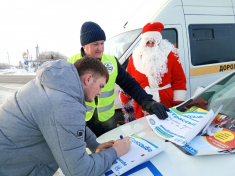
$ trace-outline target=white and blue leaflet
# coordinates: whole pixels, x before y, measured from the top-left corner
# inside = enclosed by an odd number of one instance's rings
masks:
[[[191,141],[205,126],[212,117],[214,114],[212,110],[207,113],[203,112],[190,112],[184,113],[179,111],[174,108],[170,108],[170,112],[166,112],[168,113],[168,118],[165,120],[160,120],[156,115],[152,115],[146,116],[146,119],[153,130],[157,135],[164,139],[166,139],[178,145],[183,146]]]
[[[168,145],[168,143],[166,143],[162,146],[157,146],[143,138],[140,137],[134,134],[130,136],[130,139],[132,143],[130,149],[128,153],[118,158],[117,159],[113,164],[110,169],[117,175],[120,175],[124,173],[138,165],[148,160],[159,153],[166,149]]]

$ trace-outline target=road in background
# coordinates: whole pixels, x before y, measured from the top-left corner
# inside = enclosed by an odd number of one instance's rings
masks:
[[[8,97],[12,95],[18,90],[25,84],[31,80],[35,78],[35,75],[0,75],[0,104],[4,102]]]
[[[0,75],[0,83],[17,83],[24,84],[28,82],[36,77],[36,75]]]

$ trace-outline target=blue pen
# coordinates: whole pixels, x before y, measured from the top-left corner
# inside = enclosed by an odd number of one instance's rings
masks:
[[[120,139],[123,139],[123,137],[124,136],[120,135]]]

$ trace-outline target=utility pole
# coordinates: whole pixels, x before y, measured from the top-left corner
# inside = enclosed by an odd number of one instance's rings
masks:
[[[29,50],[27,48],[27,58],[29,62]]]
[[[10,63],[8,50],[7,49],[7,53],[9,65],[10,67]]]
[[[38,61],[39,48],[37,44],[36,49],[36,60],[35,73],[37,71],[39,62]]]
[[[7,54],[8,62],[10,67],[10,65],[9,54],[7,49],[2,49],[5,50],[6,50]]]

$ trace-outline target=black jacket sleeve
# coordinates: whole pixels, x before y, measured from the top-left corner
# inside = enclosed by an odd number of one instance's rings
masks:
[[[152,100],[152,95],[146,93],[145,91],[135,79],[127,72],[124,69],[120,64],[116,58],[115,59],[117,60],[118,74],[117,78],[116,79],[116,84],[117,84],[127,93],[139,104],[141,105],[143,100]]]

